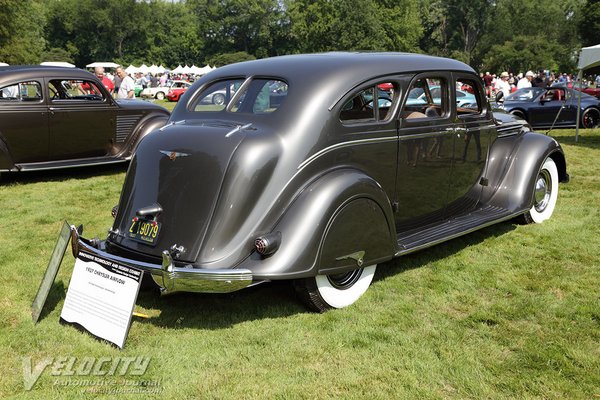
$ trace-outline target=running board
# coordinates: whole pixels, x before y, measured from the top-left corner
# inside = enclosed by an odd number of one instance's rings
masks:
[[[511,219],[523,213],[511,213],[507,209],[491,206],[484,206],[469,213],[457,216],[449,220],[442,221],[424,228],[420,228],[405,232],[400,233],[397,237],[398,247],[398,251],[394,256],[399,256],[429,247],[437,244],[469,233],[496,223]]]
[[[111,164],[121,163],[127,161],[126,159],[113,157],[95,157],[91,158],[86,158],[67,160],[43,162],[30,163],[16,164],[15,167],[20,171],[36,171],[67,168],[76,167]]]

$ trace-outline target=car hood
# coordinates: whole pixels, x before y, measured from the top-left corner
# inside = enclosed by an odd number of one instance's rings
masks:
[[[148,135],[140,144],[130,165],[122,192],[113,228],[113,233],[109,237],[109,241],[136,252],[151,256],[160,257],[163,250],[179,247],[184,249],[179,256],[179,261],[194,262],[197,257],[212,216],[230,160],[245,135],[240,125],[215,121],[208,123],[172,123],[163,128]],[[132,221],[142,209],[159,205],[162,210],[154,219],[161,225],[157,241],[154,245],[137,242],[127,237]]]

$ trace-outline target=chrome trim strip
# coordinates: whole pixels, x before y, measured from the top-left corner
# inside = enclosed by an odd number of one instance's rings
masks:
[[[242,289],[252,284],[252,272],[247,269],[206,269],[194,268],[191,264],[184,267],[177,267],[172,264],[164,266],[117,256],[95,248],[83,241],[72,227],[72,234],[76,235],[78,251],[83,251],[103,258],[121,263],[151,273],[154,280],[160,287],[163,294],[178,292],[223,293],[231,292]]]
[[[322,155],[329,152],[340,148],[349,147],[358,144],[367,144],[383,142],[396,141],[398,140],[398,136],[394,135],[394,136],[363,139],[356,140],[337,143],[321,150],[315,153],[302,162],[297,168],[299,170],[301,169]]]

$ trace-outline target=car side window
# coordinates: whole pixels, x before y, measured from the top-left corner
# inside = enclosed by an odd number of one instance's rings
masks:
[[[457,112],[458,116],[467,114],[468,115],[481,114],[483,109],[482,102],[479,95],[480,92],[478,88],[477,84],[474,80],[466,78],[460,78],[456,80],[456,102]]]
[[[390,113],[389,112],[393,105],[398,93],[398,84],[390,82],[382,82],[362,90],[350,99],[346,101],[341,109],[339,118],[342,123],[347,124],[381,121],[388,119]]]
[[[413,120],[439,118],[445,116],[448,111],[448,87],[446,79],[442,77],[430,76],[432,77],[422,77],[416,80],[410,85],[405,103],[401,115],[402,118]]]
[[[287,96],[288,90],[288,86],[285,82],[275,79],[253,79],[242,87],[246,80],[244,79],[230,79],[213,83],[205,89],[197,96],[192,105],[191,109],[196,112],[214,112],[225,111],[235,113],[267,114],[276,111],[281,105]]]
[[[29,81],[25,82],[22,82],[0,88],[0,102],[13,102],[36,101],[42,101],[42,94],[41,85],[35,81]]]
[[[52,101],[62,100],[77,101],[88,101],[101,102],[105,100],[103,93],[95,82],[86,80],[75,80],[55,79],[49,81],[49,94]]]

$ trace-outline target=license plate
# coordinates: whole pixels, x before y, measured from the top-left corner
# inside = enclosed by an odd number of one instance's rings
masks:
[[[160,229],[160,223],[156,221],[144,219],[138,217],[134,217],[131,222],[128,234],[129,238],[136,241],[147,244],[152,245],[156,244]]]

